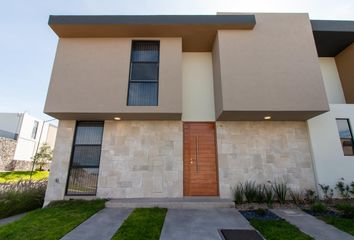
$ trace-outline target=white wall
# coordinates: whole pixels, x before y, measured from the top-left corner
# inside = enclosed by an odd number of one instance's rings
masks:
[[[182,59],[183,59],[182,67],[183,89],[183,102],[182,121],[215,121],[215,113],[214,98],[213,83],[212,56],[210,52],[205,52],[201,53],[183,53]]]
[[[326,184],[334,187],[335,183],[343,176],[348,183],[354,180],[354,156],[344,156],[336,123],[336,118],[348,118],[352,126],[354,126],[354,104],[330,104],[330,112],[325,113],[309,120],[308,121],[309,132],[313,155],[315,168],[316,170],[318,183],[322,184]]]
[[[320,57],[319,60],[321,70],[327,96],[329,103],[336,104],[342,104],[346,103],[339,75],[337,69],[336,63],[334,58],[326,57]]]
[[[37,149],[38,143],[40,140],[40,146],[44,143],[48,143],[53,149],[55,141],[56,133],[56,127],[47,123],[45,123],[41,120],[32,116],[24,112],[22,122],[19,133],[17,145],[14,157],[15,160],[24,160],[31,161]],[[36,138],[32,138],[32,132],[35,120],[39,122],[37,130]],[[41,128],[44,123],[43,129]]]

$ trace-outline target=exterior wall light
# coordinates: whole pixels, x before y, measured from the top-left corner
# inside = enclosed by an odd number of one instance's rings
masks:
[[[264,119],[267,120],[271,120],[271,116],[265,116]]]
[[[119,117],[114,117],[114,120],[118,121],[122,119]]]

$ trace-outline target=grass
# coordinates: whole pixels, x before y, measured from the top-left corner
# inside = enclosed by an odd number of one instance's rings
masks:
[[[10,181],[18,181],[22,179],[23,180],[29,180],[30,178],[30,171],[13,171],[11,172],[0,172],[0,183],[2,183]],[[47,171],[34,171],[32,176],[32,180],[44,180],[48,178],[49,172]]]
[[[252,219],[254,220],[250,220],[251,225],[255,227],[267,240],[307,240],[314,239],[302,232],[296,227],[290,224],[284,220],[260,220]]]
[[[350,234],[354,236],[354,219],[340,217],[334,216],[326,216],[322,217],[317,217],[325,222],[332,225],[337,228]]]
[[[77,200],[75,201],[63,201],[57,202],[46,208],[35,210],[27,214],[19,220],[0,227],[0,239],[5,240],[9,239],[14,240],[30,239],[31,240],[40,240],[44,239],[49,240],[59,239],[85,220],[104,207],[104,200],[84,201]]]
[[[167,213],[167,209],[159,208],[138,208],[134,210],[124,222],[112,239],[115,240],[137,240],[135,239],[144,240],[158,240],[160,236],[166,213]]]

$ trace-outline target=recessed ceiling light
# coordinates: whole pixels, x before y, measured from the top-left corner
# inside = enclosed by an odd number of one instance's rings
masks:
[[[264,119],[266,120],[270,120],[271,118],[271,116],[265,116]]]
[[[118,121],[122,119],[119,117],[113,117],[115,118],[113,119]]]

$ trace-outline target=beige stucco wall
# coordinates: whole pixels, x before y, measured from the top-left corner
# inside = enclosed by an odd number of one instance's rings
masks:
[[[105,121],[98,185],[97,197],[108,198],[127,198],[150,197],[183,197],[183,178],[182,139],[183,137],[182,122],[178,121]]]
[[[180,119],[182,110],[182,43],[181,38],[166,38],[154,39],[160,41],[159,89],[158,106],[127,106],[127,96],[130,64],[131,44],[133,39],[127,38],[60,38],[55,59],[44,112],[61,119],[113,119],[114,115],[125,119],[136,119],[147,118],[151,119],[170,118]],[[148,113],[154,113],[153,117]]]
[[[183,89],[183,94],[182,121],[215,121],[214,95],[213,84],[213,73],[212,56],[211,52],[205,52],[201,53],[183,53],[182,69]]]
[[[350,103],[353,104],[354,102],[354,80],[353,82],[354,76],[354,43],[353,43],[345,49],[335,57],[335,59],[342,85],[346,101],[346,103]]]
[[[217,122],[217,133],[218,155],[220,198],[231,198],[231,188],[240,182],[251,181],[255,181],[258,183],[267,183],[267,181],[282,180],[287,181],[290,187],[302,190],[309,188],[315,189],[315,182],[310,149],[309,140],[306,122],[266,122],[262,121],[248,122],[244,121],[234,122],[224,121],[226,122]]]
[[[328,101],[331,104],[346,104],[345,99],[340,79],[335,61],[335,59],[331,57],[320,57],[319,60],[322,76],[324,83],[325,88]]]
[[[48,186],[46,192],[44,205],[46,205],[51,201],[64,199],[65,190],[70,161],[70,156],[72,147],[73,139],[75,128],[75,121],[67,120],[60,120],[56,137],[56,142],[53,155],[53,160],[52,160],[50,169],[51,169],[48,182]]]
[[[307,14],[256,13],[256,24],[253,30],[218,30],[217,37],[213,50],[214,81],[218,81],[214,85],[217,119],[222,120],[229,120],[244,119],[247,112],[260,112],[259,116],[250,114],[248,120],[262,120],[266,112],[285,112],[277,120],[292,120],[305,119],[322,111],[327,111],[329,108],[322,79],[316,50],[309,18]],[[297,116],[293,114],[286,119],[287,112],[297,112]]]

